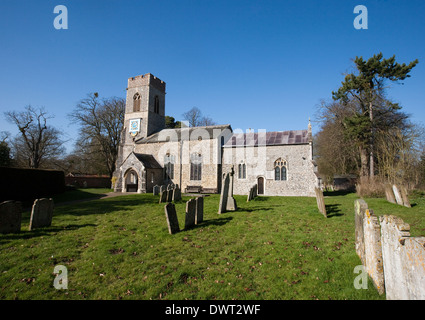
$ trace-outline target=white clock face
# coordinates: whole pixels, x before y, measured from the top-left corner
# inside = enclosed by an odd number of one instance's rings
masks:
[[[136,133],[140,131],[140,119],[132,119],[131,121],[130,119],[130,124],[129,129],[130,133]]]

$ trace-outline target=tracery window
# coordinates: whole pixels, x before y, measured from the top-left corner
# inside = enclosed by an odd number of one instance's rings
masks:
[[[244,163],[242,163],[238,165],[238,178],[241,179],[246,179],[246,164]]]
[[[274,164],[275,178],[276,181],[286,181],[287,179],[287,162],[284,160],[280,158],[276,160]]]
[[[202,180],[202,155],[200,154],[195,153],[191,155],[190,162],[190,180]]]
[[[164,175],[165,173],[164,179],[167,180],[174,179],[174,167],[175,159],[174,155],[172,155],[168,154],[164,156],[164,170],[165,168]]]

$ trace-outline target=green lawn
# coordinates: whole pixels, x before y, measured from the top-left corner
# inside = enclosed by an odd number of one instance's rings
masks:
[[[112,189],[102,188],[86,188],[82,189],[78,189],[72,190],[52,196],[55,204],[60,203],[78,200],[91,199],[99,198],[113,191]]]
[[[241,299],[385,299],[384,295],[380,297],[370,281],[367,289],[355,289],[353,283],[356,276],[353,269],[361,263],[355,252],[354,229],[354,194],[329,196],[324,199],[329,213],[327,220],[318,212],[315,198],[291,197],[259,197],[247,204],[245,196],[235,196],[240,210],[218,215],[219,195],[205,197],[204,222],[192,229],[169,236],[164,211],[164,204],[157,204],[158,197],[151,194],[135,194],[56,207],[51,227],[28,232],[29,212],[24,213],[21,234],[0,235],[0,299]],[[390,204],[382,199],[365,199],[377,214],[397,214],[411,224],[416,235],[425,234],[424,214],[425,200],[420,196],[410,209]],[[54,276],[53,271],[56,265],[65,265],[68,270],[68,290],[56,290],[53,286]],[[190,197],[183,197],[183,201],[176,204],[180,226],[184,227],[185,202]]]

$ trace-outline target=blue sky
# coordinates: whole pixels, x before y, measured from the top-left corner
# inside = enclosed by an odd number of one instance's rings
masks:
[[[41,106],[56,117],[49,123],[64,131],[69,142],[65,145],[70,152],[79,126],[70,124],[67,117],[78,101],[91,92],[98,92],[103,97],[125,97],[127,78],[150,72],[167,83],[166,114],[181,120],[182,113],[195,106],[220,124],[231,124],[233,129],[248,129],[274,131],[306,128],[309,116],[313,119],[321,99],[330,100],[332,91],[338,89],[345,73],[352,71],[353,57],[362,56],[366,59],[381,51],[387,58],[395,54],[398,62],[420,61],[403,85],[392,85],[388,92],[390,98],[401,104],[414,122],[423,124],[425,117],[425,43],[425,0],[398,1],[302,0],[297,1],[203,0],[162,0],[148,1],[104,0],[46,0],[40,1],[0,0],[0,131],[9,131],[12,135],[17,134],[16,128],[4,120],[3,111],[23,110],[26,105]],[[52,24],[56,16],[53,12],[55,5],[65,5],[68,10],[68,30],[56,30]],[[368,30],[356,30],[352,24],[356,16],[353,12],[355,5],[365,5],[368,10]],[[313,123],[313,133],[319,130],[318,124]]]

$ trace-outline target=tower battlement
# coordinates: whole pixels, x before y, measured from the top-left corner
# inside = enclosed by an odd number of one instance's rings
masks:
[[[166,84],[166,83],[153,75],[149,73],[146,74],[137,76],[129,78],[128,81],[128,88],[131,88],[143,86],[147,86],[151,85],[156,88],[160,90],[165,92]]]

